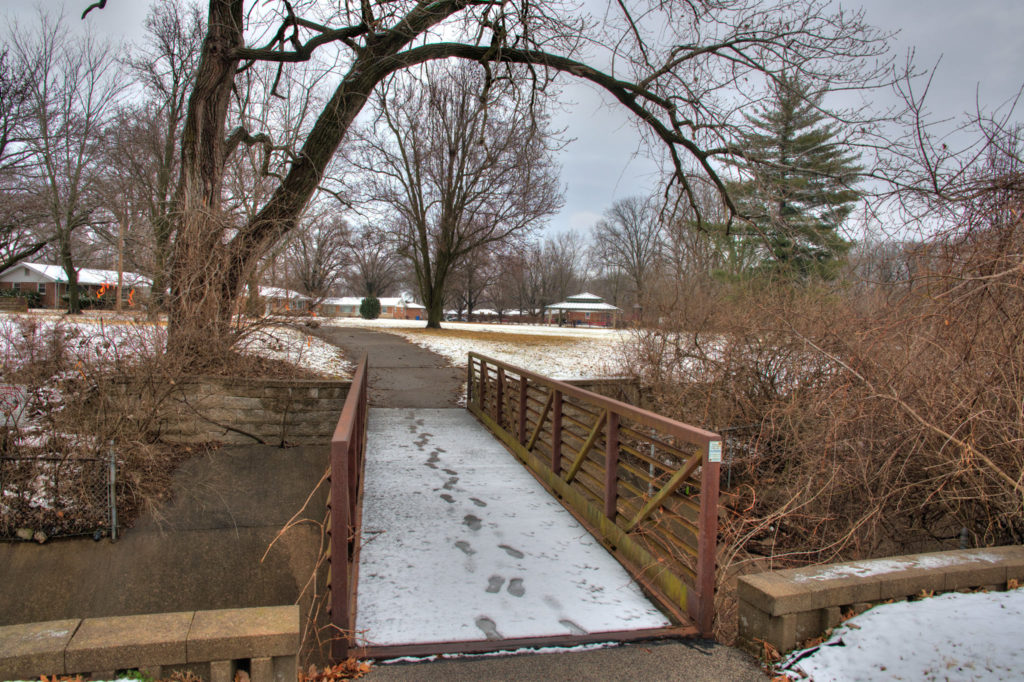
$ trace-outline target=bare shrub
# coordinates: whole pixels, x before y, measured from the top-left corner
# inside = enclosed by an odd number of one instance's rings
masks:
[[[964,175],[972,189],[945,203],[951,226],[903,249],[906,273],[899,281],[850,283],[797,289],[763,282],[721,288],[702,316],[670,314],[670,301],[656,329],[636,331],[626,362],[647,387],[655,410],[722,433],[729,449],[722,476],[723,519],[719,544],[720,600],[727,603],[734,575],[747,570],[960,547],[1024,543],[1024,224],[1024,174],[987,171]],[[723,602],[718,625],[725,640],[731,638],[730,604]]]
[[[155,325],[68,323],[44,319],[6,318],[0,321],[0,359],[5,383],[25,388],[24,409],[8,416],[3,430],[4,458],[22,463],[17,467],[21,482],[9,476],[4,482],[4,523],[0,525],[0,534],[11,535],[17,527],[45,528],[50,535],[91,531],[96,525],[96,477],[106,472],[94,462],[107,462],[113,451],[118,467],[117,497],[119,517],[127,524],[148,501],[166,497],[170,474],[183,451],[160,444],[160,407],[173,390],[178,373],[162,359],[163,330]],[[58,470],[64,478],[90,479],[91,486],[52,486]]]

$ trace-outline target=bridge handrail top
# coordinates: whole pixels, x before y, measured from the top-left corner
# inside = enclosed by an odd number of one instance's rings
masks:
[[[577,387],[560,380],[551,378],[471,350],[468,354],[470,360],[475,358],[489,364],[502,367],[521,377],[525,377],[538,384],[544,385],[565,395],[569,395],[585,400],[642,424],[662,431],[696,445],[706,447],[710,442],[723,440],[719,434],[684,423],[603,395]]]

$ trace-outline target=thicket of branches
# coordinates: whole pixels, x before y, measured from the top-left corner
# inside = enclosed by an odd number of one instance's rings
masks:
[[[766,279],[735,284],[707,283],[701,296],[685,296],[680,287],[659,299],[660,326],[636,332],[627,361],[649,389],[656,410],[723,433],[729,452],[723,471],[724,520],[720,550],[721,580],[750,568],[851,559],[957,547],[1024,543],[1024,206],[1024,179],[1019,136],[1011,126],[975,119],[982,140],[971,155],[935,154],[944,147],[922,128],[916,145],[907,147],[899,165],[900,186],[888,215],[927,217],[930,231],[877,248],[861,247],[852,257],[842,280],[798,285]]]

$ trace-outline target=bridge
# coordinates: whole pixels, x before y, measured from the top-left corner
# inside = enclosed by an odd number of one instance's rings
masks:
[[[332,441],[329,504],[330,618],[333,631],[332,657],[340,661],[356,651],[360,656],[382,657],[492,651],[527,646],[569,646],[599,641],[626,641],[667,636],[711,635],[714,616],[718,484],[723,440],[712,433],[482,355],[468,354],[466,409],[369,408],[368,360],[361,360]]]

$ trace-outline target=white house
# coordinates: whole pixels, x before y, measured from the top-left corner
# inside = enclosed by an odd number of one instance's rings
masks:
[[[25,292],[37,292],[41,297],[41,306],[49,308],[56,308],[64,306],[63,298],[67,293],[68,278],[62,266],[36,263],[21,262],[0,274],[0,289],[12,289]],[[117,271],[88,268],[80,268],[78,272],[78,281],[80,292],[87,295],[108,296],[112,302],[116,294],[118,275]],[[150,279],[137,273],[122,272],[122,300],[129,305],[138,305],[147,297],[152,283]]]
[[[399,297],[383,297],[378,299],[381,306],[380,316],[384,318],[413,320],[426,319],[426,310],[424,306],[413,301],[409,295],[405,294]],[[363,298],[359,297],[341,297],[339,298],[327,298],[322,301],[319,308],[322,315],[330,317],[358,317]]]

